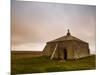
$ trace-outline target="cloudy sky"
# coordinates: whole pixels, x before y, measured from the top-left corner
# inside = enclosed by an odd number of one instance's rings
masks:
[[[42,51],[47,42],[55,39],[64,35],[66,35],[67,31],[67,29],[70,29],[70,34],[74,36],[89,43],[89,46],[91,50],[91,53],[95,53],[95,47],[96,31],[95,33],[96,25],[96,6],[86,5],[67,4],[53,3],[33,2],[35,1],[18,1],[12,0],[11,13],[11,30],[12,50],[16,50],[20,51],[24,50],[28,51],[32,51],[37,50]]]

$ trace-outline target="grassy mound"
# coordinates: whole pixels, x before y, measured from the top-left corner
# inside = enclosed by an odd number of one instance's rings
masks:
[[[13,54],[12,53],[11,66],[12,64],[11,69],[11,73],[14,74],[18,74],[33,73],[39,73],[48,72],[52,72],[67,71],[82,70],[88,70],[95,69],[96,66],[95,61],[95,55],[94,55],[87,57],[76,60],[67,60],[63,62],[62,62],[59,60],[50,60],[49,57],[44,56],[36,57],[23,57],[19,56],[19,58],[17,54],[17,56]]]

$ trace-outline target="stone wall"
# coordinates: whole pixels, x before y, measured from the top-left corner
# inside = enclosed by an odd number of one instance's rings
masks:
[[[71,41],[72,40],[68,41],[58,42],[51,43],[47,43],[47,44],[44,49],[43,52],[44,55],[51,56],[53,52],[56,45],[57,43],[58,45],[57,49],[54,55],[54,58],[63,59],[64,59],[64,49],[66,49],[66,53],[68,53],[66,55],[67,59],[76,59],[81,58],[87,56],[89,56],[90,52],[89,51],[89,47],[88,43],[81,42],[73,40]]]

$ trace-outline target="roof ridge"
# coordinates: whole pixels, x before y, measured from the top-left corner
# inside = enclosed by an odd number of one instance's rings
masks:
[[[58,38],[48,42],[46,43],[55,42],[63,41],[70,40],[74,40],[87,43],[87,42],[84,41],[79,39],[80,38],[77,38],[71,35],[69,36],[64,35],[64,36]]]

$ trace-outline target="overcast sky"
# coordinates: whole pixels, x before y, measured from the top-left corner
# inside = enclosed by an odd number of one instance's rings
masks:
[[[96,25],[96,8],[95,6],[87,5],[77,5],[69,4],[51,3],[36,2],[32,1],[18,1],[12,0],[11,13],[11,26],[12,46],[12,50],[25,50],[30,51],[38,50],[42,51],[47,42],[55,39],[67,34],[67,29],[69,29],[71,34],[72,35],[76,37],[89,43],[89,46],[91,50],[91,53],[95,53],[95,47],[96,31],[95,33]]]

